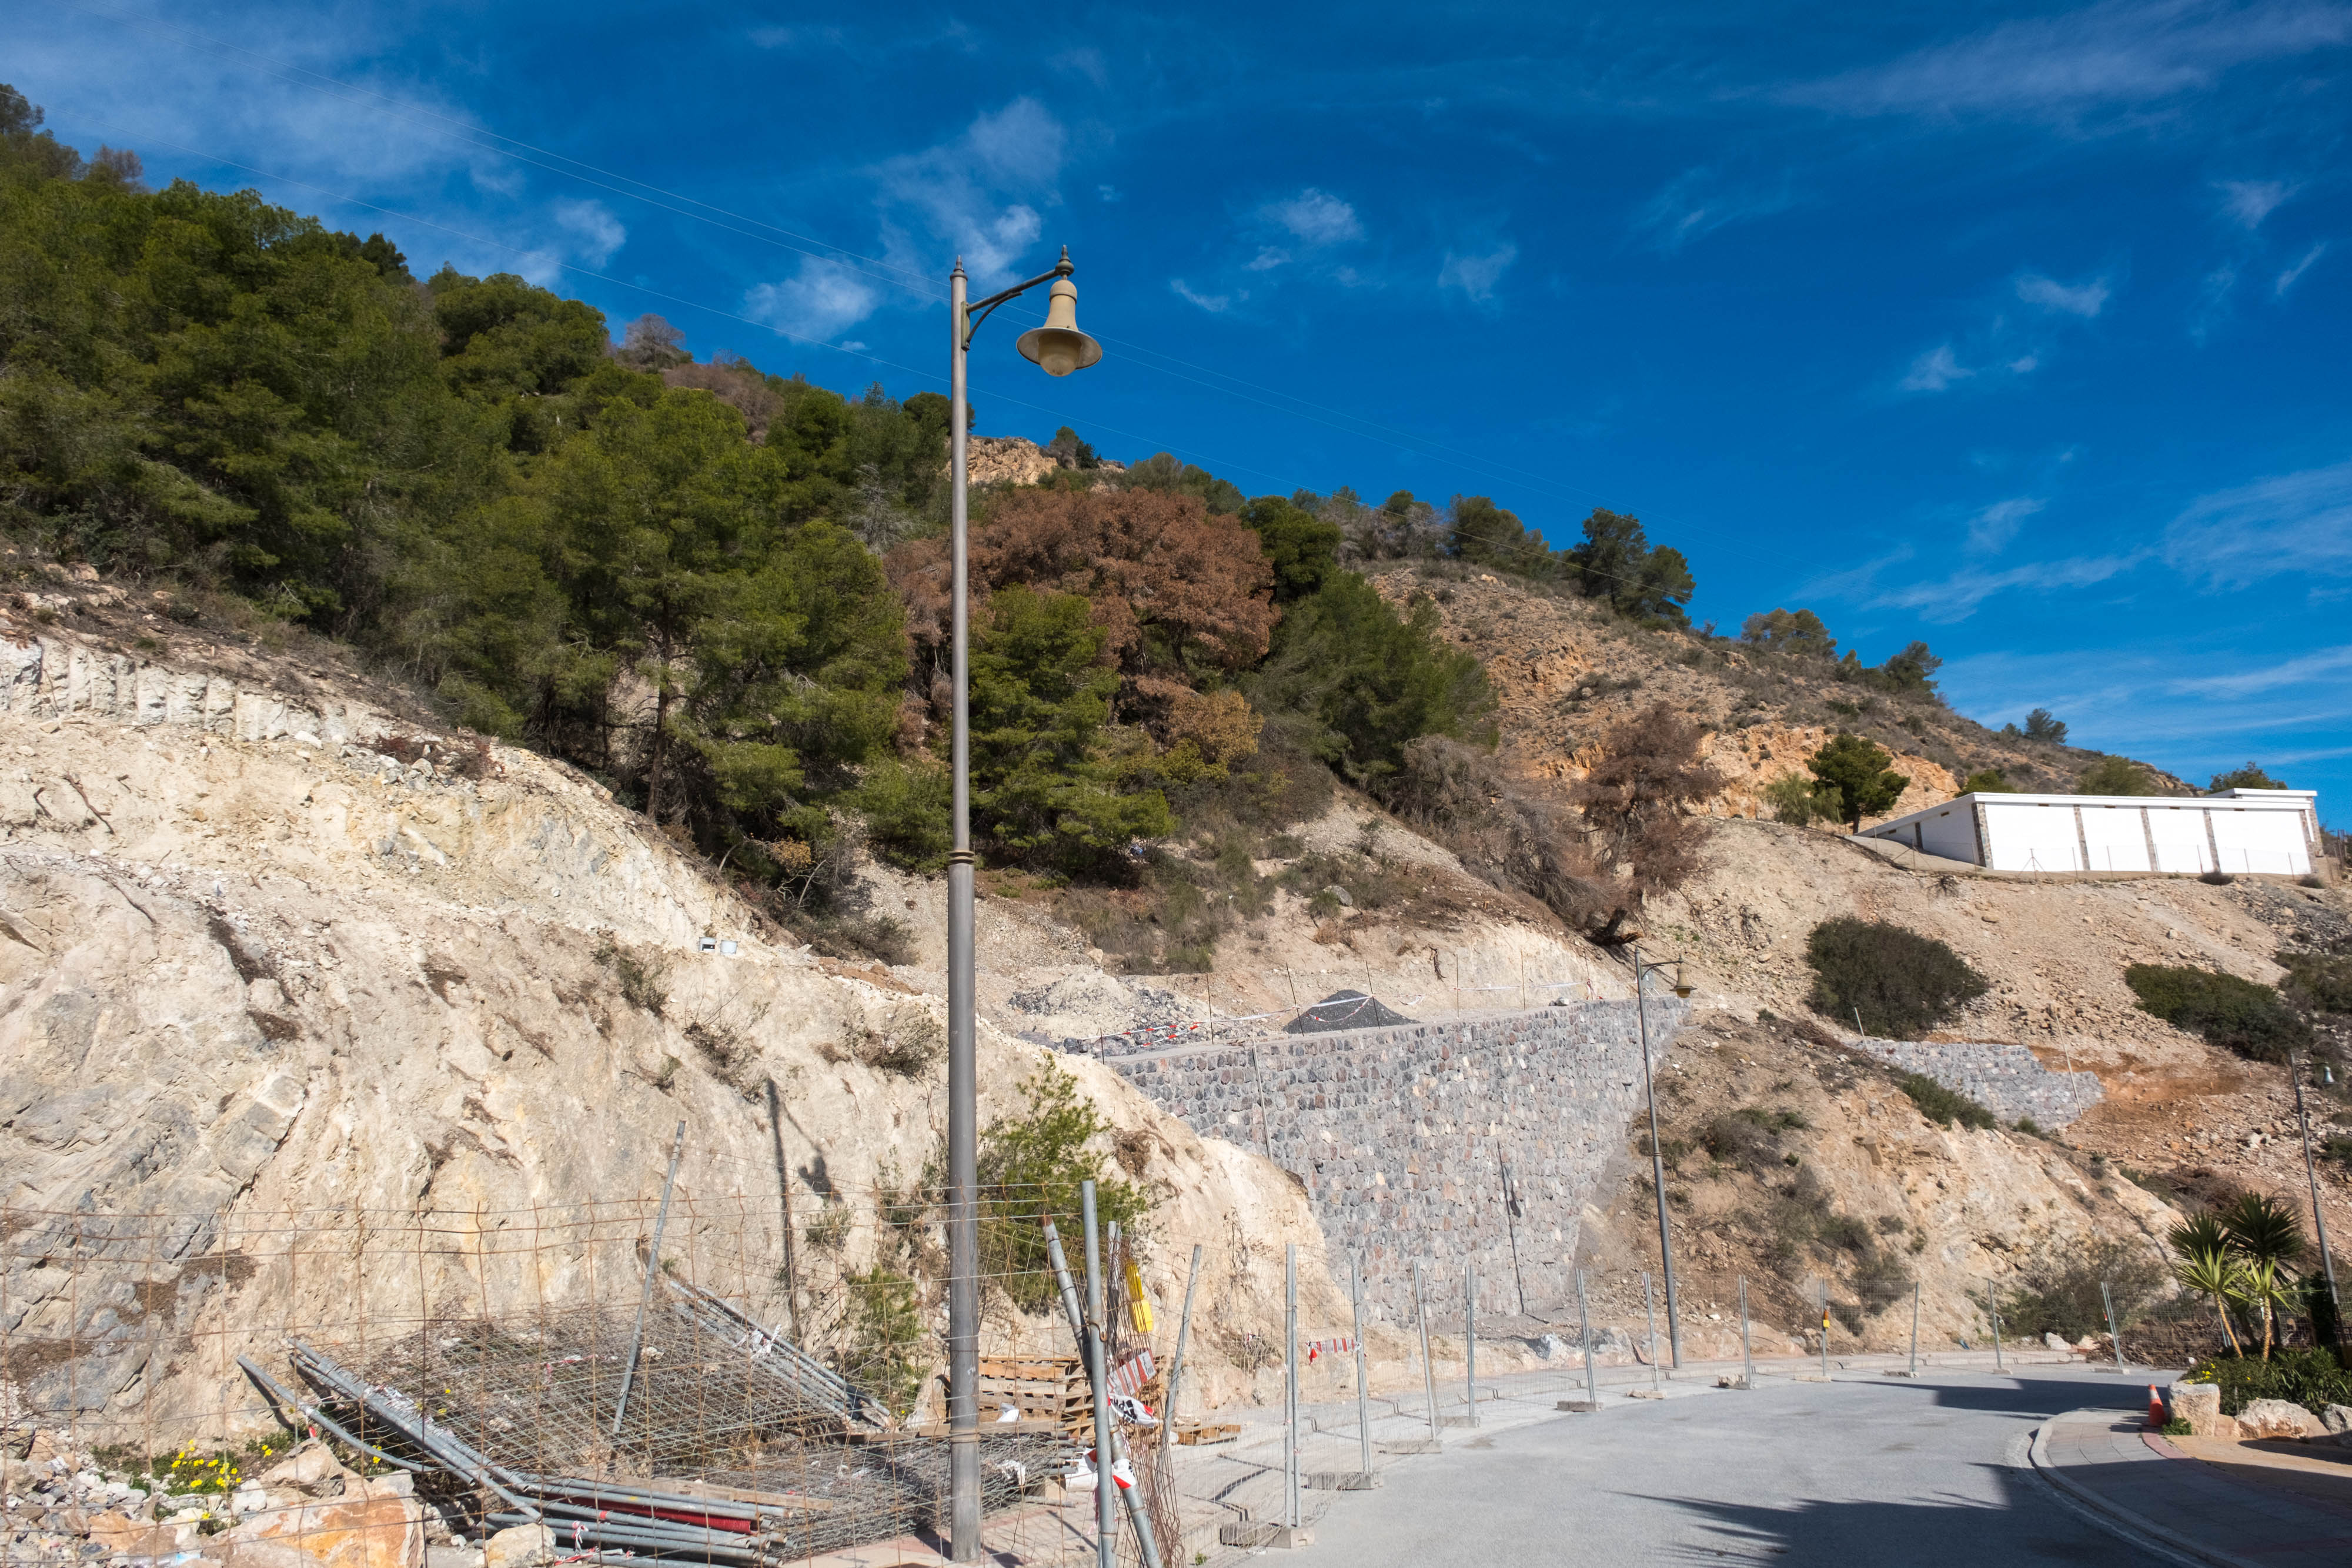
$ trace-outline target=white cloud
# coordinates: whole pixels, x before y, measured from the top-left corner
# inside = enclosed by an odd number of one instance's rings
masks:
[[[1999,553],[2013,538],[2025,519],[2042,511],[2047,503],[2039,497],[2014,497],[1987,507],[1969,518],[1968,548],[1976,553]]]
[[[2007,21],[1967,38],[1927,47],[1893,61],[1786,89],[1783,98],[1853,115],[1906,114],[1939,118],[1976,115],[2065,116],[2104,107],[2151,102],[2207,88],[2233,67],[2327,48],[2352,38],[2352,8],[2326,0],[2258,0],[2243,5],[2219,0],[2106,0],[2069,13]]]
[[[2352,672],[2352,644],[2317,651],[2288,661],[2223,674],[2186,678],[2168,683],[2176,692],[2236,698],[2289,687]]]
[[[2292,195],[2297,187],[2280,181],[2221,182],[2224,211],[2233,219],[2250,231],[2257,228],[2269,214]]]
[[[2024,274],[2016,280],[2015,292],[2021,300],[2050,310],[2074,315],[2087,319],[2098,317],[2110,295],[2110,285],[2105,277],[2079,285],[2068,286],[2039,274]]]
[[[876,285],[844,263],[812,257],[803,259],[796,275],[783,282],[757,285],[745,296],[745,315],[803,340],[827,340],[872,314],[880,300]]]
[[[2166,562],[2187,576],[2217,588],[2240,588],[2277,575],[2352,576],[2352,460],[2331,465],[2271,477],[2197,498],[2174,519],[2165,532],[2162,548]]]
[[[1776,189],[1723,187],[1713,169],[1694,168],[1668,183],[1636,213],[1632,227],[1665,253],[1675,253],[1686,243],[1731,224],[1783,211],[1794,204],[1785,184]]]
[[[1503,275],[1517,258],[1517,245],[1506,241],[1487,253],[1465,256],[1447,251],[1438,277],[1439,288],[1458,288],[1469,301],[1482,305],[1491,304]]]
[[[592,200],[567,200],[555,203],[553,210],[557,222],[578,238],[577,256],[590,268],[602,268],[612,256],[620,250],[626,239],[626,228],[602,203]]]
[[[1974,377],[1978,372],[1960,364],[1950,343],[1944,343],[1916,358],[1898,386],[1905,392],[1942,392],[1959,381]]]
[[[1251,271],[1267,271],[1281,267],[1292,259],[1290,253],[1276,246],[1262,246],[1255,257],[1244,265],[1244,269]]]
[[[1180,279],[1171,279],[1171,291],[1190,303],[1210,313],[1222,313],[1229,309],[1234,301],[1232,297],[1224,295],[1211,295],[1197,291]]]
[[[2327,242],[2321,242],[2315,245],[2300,258],[2278,276],[2273,287],[2273,298],[2283,298],[2308,268],[2319,259],[2328,247]]]
[[[1306,246],[1325,246],[1362,238],[1363,227],[1353,207],[1344,200],[1310,186],[1293,197],[1266,205],[1265,214]]]
[[[1059,121],[1036,100],[1024,97],[975,119],[962,134],[951,141],[888,161],[880,169],[885,211],[908,215],[932,236],[963,256],[977,287],[992,287],[1010,279],[1044,230],[1037,206],[1059,204],[1057,183],[1066,158],[1066,135]],[[894,228],[890,235],[891,260],[915,270],[932,270],[935,259],[909,244],[902,232]]]
[[[1908,610],[1930,623],[1953,623],[1968,619],[1990,598],[2016,590],[2042,592],[2092,586],[2127,571],[2142,559],[2139,555],[2111,555],[2026,563],[1995,571],[1969,566],[1940,580],[1908,582],[1879,591],[1868,601],[1872,607]]]

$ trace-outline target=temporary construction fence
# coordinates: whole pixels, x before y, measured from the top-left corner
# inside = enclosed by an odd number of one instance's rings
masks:
[[[0,1449],[35,1468],[9,1470],[10,1492],[97,1464],[73,1486],[86,1536],[58,1540],[58,1558],[159,1557],[243,1541],[297,1546],[334,1568],[417,1568],[426,1541],[478,1545],[499,1530],[543,1526],[547,1550],[593,1560],[657,1557],[754,1568],[856,1550],[863,1563],[936,1560],[950,1501],[943,1361],[943,1200],[921,1190],[714,1196],[708,1183],[652,1198],[477,1210],[116,1215],[0,1209]],[[981,1408],[982,1503],[992,1543],[1034,1559],[1091,1552],[1092,1418],[1074,1423],[1060,1387],[1051,1415],[1002,1398]],[[1002,1235],[1078,1226],[1046,1190],[995,1186],[986,1194],[984,1256],[1014,1262],[983,1277],[982,1356],[994,1366],[1064,1365],[1077,1349],[1061,1315],[1018,1309],[1060,1296]],[[1171,1542],[1183,1527],[1152,1433],[1175,1332],[1128,1301],[1126,1254],[1103,1248],[1108,1346],[1135,1487]],[[1129,1527],[1118,1548],[1138,1568],[1173,1568],[1143,1556]]]

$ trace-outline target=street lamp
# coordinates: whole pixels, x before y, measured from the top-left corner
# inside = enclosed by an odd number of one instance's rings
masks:
[[[1073,269],[1066,247],[1054,269],[978,301],[967,303],[967,277],[959,258],[950,276],[951,356],[950,376],[952,622],[952,846],[948,860],[949,1141],[950,1270],[949,1292],[950,1562],[969,1563],[980,1558],[981,1483],[977,1395],[979,1312],[976,1201],[977,1166],[974,938],[974,862],[970,835],[967,351],[978,327],[995,308],[1041,284],[1052,283],[1046,323],[1018,339],[1019,352],[1053,376],[1065,376],[1100,360],[1101,346],[1076,328]]]
[[[1671,1259],[1670,1231],[1654,1087],[1652,1074],[1644,985],[1647,975],[1671,966],[1676,970],[1672,990],[1677,998],[1687,998],[1693,988],[1682,980],[1680,958],[1654,962],[1643,959],[1637,946],[1633,950],[1636,972],[1637,1007],[1653,1160],[1654,1191],[1673,1366],[1678,1371],[1682,1364],[1677,1289]]]

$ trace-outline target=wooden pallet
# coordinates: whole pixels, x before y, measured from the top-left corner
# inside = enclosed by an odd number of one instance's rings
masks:
[[[979,1365],[978,1397],[980,1419],[984,1427],[996,1421],[1003,1408],[1009,1404],[1020,1411],[1023,1424],[1046,1422],[1072,1439],[1091,1439],[1093,1421],[1092,1393],[1078,1357],[982,1357]],[[1139,1392],[1140,1401],[1154,1411],[1160,1409],[1165,1387],[1165,1373],[1157,1369]]]
[[[1237,1423],[1186,1423],[1178,1425],[1175,1435],[1177,1443],[1185,1446],[1216,1445],[1236,1440],[1240,1428]]]

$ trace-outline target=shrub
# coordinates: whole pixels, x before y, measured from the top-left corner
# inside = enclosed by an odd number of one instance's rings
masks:
[[[1079,1096],[1076,1080],[1047,1055],[1021,1086],[1026,1104],[1023,1114],[999,1118],[984,1131],[979,1153],[981,1266],[1023,1312],[1034,1312],[1052,1304],[1057,1295],[1040,1221],[1052,1217],[1067,1239],[1081,1209],[1081,1183],[1096,1180],[1097,1218],[1103,1223],[1118,1222],[1129,1234],[1150,1211],[1144,1188],[1108,1174],[1104,1158],[1088,1145],[1109,1128],[1094,1103]]]
[[[1834,821],[1837,815],[1835,801],[1824,802],[1815,781],[1790,773],[1774,779],[1765,786],[1762,796],[1778,821],[1797,826],[1805,826],[1817,820]]]
[[[2352,1014],[2352,955],[2336,956],[2281,951],[2274,955],[2274,961],[2290,973],[2283,991],[2293,1002],[2307,1010]]]
[[[2147,1245],[2116,1237],[2100,1237],[2048,1249],[2035,1255],[2005,1295],[2001,1308],[2005,1327],[2026,1339],[2054,1332],[2071,1342],[2107,1331],[2101,1285],[2105,1283],[2113,1298],[2118,1330],[2129,1328],[2160,1294],[2167,1276],[2160,1260]]]
[[[896,1416],[907,1416],[919,1395],[929,1363],[922,1350],[928,1338],[913,1279],[878,1265],[870,1270],[845,1276],[846,1342],[835,1359],[845,1379],[879,1400]]]
[[[2268,775],[2259,765],[2250,760],[2243,767],[2212,777],[2208,791],[2215,794],[2232,788],[2257,789],[2282,789],[2289,788],[2287,784]]]
[[[1601,755],[1571,793],[1591,830],[1595,849],[1606,861],[1622,868],[1635,887],[1645,894],[1673,891],[1696,871],[1706,831],[1703,819],[1688,814],[1686,808],[1723,789],[1723,778],[1698,759],[1703,731],[1662,703],[1612,727],[1601,739]]]
[[[2122,757],[2101,758],[2079,777],[2075,792],[2082,795],[2103,796],[2154,796],[2161,792],[2152,770],[2146,765]]]
[[[1897,1075],[1897,1082],[1926,1117],[1936,1124],[1986,1130],[1998,1124],[1991,1112],[1979,1103],[1921,1073],[1905,1072]]]
[[[1822,1014],[1841,1020],[1859,1015],[1864,1032],[1882,1038],[1907,1039],[1936,1026],[1964,1004],[1986,993],[1989,983],[1945,943],[1891,925],[1838,916],[1816,925],[1808,941],[1807,957],[1817,977],[1810,1002]]]
[[[2008,782],[2002,770],[1998,768],[1973,771],[1962,782],[1959,788],[1960,794],[2019,792],[2017,787]]]
[[[624,998],[630,1004],[659,1017],[667,1004],[667,966],[658,959],[643,956],[619,944],[609,933],[603,936],[591,956],[613,975]]]
[[[1841,732],[1807,761],[1818,782],[1815,792],[1824,806],[1834,807],[1835,814],[1858,831],[1863,816],[1875,815],[1891,808],[1907,788],[1908,779],[1888,768],[1891,755],[1864,737]]]
[[[1613,904],[1601,871],[1569,810],[1504,773],[1490,752],[1443,736],[1425,736],[1404,747],[1400,768],[1388,786],[1387,803],[1398,816],[1458,854],[1465,869],[1492,886],[1529,894],[1575,926],[1587,927],[1604,919]]]
[[[2352,1373],[2340,1364],[2331,1348],[2281,1351],[2267,1360],[2227,1355],[2208,1360],[2189,1374],[2185,1381],[2218,1385],[2221,1390],[2223,1413],[2236,1415],[2255,1399],[2276,1398],[2300,1405],[2316,1416],[2329,1404],[2352,1404]]]
[[[2127,967],[2124,977],[2143,1009],[2219,1047],[2257,1061],[2285,1061],[2290,1048],[2301,1045],[2309,1039],[2309,1028],[2270,987],[2221,972],[2184,967],[2136,965]]]

